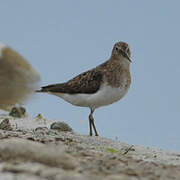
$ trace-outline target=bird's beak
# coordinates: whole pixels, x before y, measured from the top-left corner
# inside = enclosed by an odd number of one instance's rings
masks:
[[[126,54],[125,57],[130,61],[128,62],[132,62],[127,53],[124,54]]]
[[[129,56],[126,52],[121,49],[120,50],[123,56],[129,60],[131,62],[132,62]]]

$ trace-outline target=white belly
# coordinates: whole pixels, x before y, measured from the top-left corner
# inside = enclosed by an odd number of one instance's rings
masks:
[[[113,88],[110,86],[103,85],[96,93],[92,94],[74,94],[56,93],[49,93],[60,97],[64,99],[66,101],[72,104],[77,106],[88,107],[95,109],[102,106],[107,106],[105,105],[111,104],[121,99],[126,93],[128,89],[129,88]]]

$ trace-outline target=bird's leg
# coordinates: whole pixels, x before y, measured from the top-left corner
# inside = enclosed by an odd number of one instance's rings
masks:
[[[95,136],[99,136],[94,123],[94,119],[92,115],[93,120],[92,121],[93,128],[95,133]]]
[[[98,133],[95,126],[94,121],[93,114],[94,110],[92,109],[91,108],[91,112],[89,116],[90,132],[90,136],[92,136],[92,127],[93,127],[95,134],[95,136],[98,136]]]
[[[89,116],[89,125],[90,131],[89,135],[92,136],[92,128],[91,117],[91,113]]]

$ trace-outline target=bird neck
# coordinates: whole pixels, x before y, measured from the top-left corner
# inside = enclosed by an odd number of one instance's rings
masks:
[[[130,63],[125,57],[121,56],[113,56],[113,54],[109,60],[110,61],[116,64],[118,65],[116,66],[120,66],[124,68],[125,69],[129,69],[130,65]]]

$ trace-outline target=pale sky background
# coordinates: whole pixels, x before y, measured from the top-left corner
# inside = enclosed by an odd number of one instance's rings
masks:
[[[132,84],[128,93],[122,100],[115,104],[97,109],[94,114],[95,122],[101,136],[115,139],[116,138],[124,142],[172,150],[180,151],[180,81],[179,83],[180,72],[180,1],[176,0],[153,0],[149,1],[139,0],[134,1],[130,0],[93,0],[89,1],[85,0],[33,0],[29,1],[21,0],[0,0],[0,41],[6,43],[26,57],[41,75],[42,79],[42,85],[66,81],[78,74],[102,63],[109,58],[114,43],[118,41],[125,41],[129,43],[132,51],[132,59],[133,63],[131,64]],[[89,112],[88,108],[75,107],[67,103],[58,97],[46,94],[38,94],[33,100],[27,104],[27,110],[31,116],[35,116],[39,113],[48,118],[67,122],[76,132],[83,134],[89,134],[89,129],[88,118]]]

